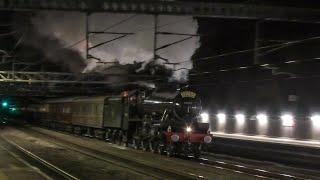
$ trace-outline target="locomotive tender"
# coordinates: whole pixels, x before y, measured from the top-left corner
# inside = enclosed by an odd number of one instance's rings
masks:
[[[212,139],[209,130],[208,114],[201,114],[201,101],[196,93],[187,89],[182,89],[174,93],[160,94],[154,93],[146,97],[145,92],[138,90],[121,92],[121,95],[113,96],[85,97],[77,97],[53,99],[46,100],[39,105],[35,113],[41,124],[53,128],[67,131],[78,134],[86,135],[108,140],[115,143],[124,144],[131,144],[134,148],[148,150],[159,153],[165,153],[170,156],[177,154],[191,154],[198,157],[206,144],[211,143]]]

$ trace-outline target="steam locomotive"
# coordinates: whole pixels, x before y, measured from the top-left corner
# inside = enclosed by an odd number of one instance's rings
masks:
[[[196,92],[186,89],[181,89],[174,93],[151,93],[147,96],[145,91],[137,90],[123,92],[119,95],[113,96],[85,97],[79,97],[52,99],[47,100],[38,105],[34,108],[36,117],[35,119],[39,119],[41,124],[51,128],[67,131],[81,135],[92,136],[98,138],[107,140],[115,143],[133,146],[136,149],[148,150],[156,153],[165,154],[169,156],[180,154],[189,155],[191,154],[198,158],[205,145],[211,143],[212,139],[209,130],[208,116],[201,112],[202,109],[200,100]]]

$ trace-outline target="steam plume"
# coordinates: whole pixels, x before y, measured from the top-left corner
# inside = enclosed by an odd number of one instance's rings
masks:
[[[23,16],[26,14],[21,14],[16,16],[15,22],[18,22],[15,28],[22,32],[23,36],[22,39],[24,44],[26,44],[38,49],[45,55],[46,59],[56,64],[61,65],[62,69],[71,71],[72,72],[81,72],[82,69],[86,67],[85,59],[80,55],[78,50],[68,48],[64,48],[66,41],[61,39],[59,35],[60,33],[64,33],[63,37],[67,37],[69,36],[64,30],[63,32],[50,26],[50,23],[40,24],[43,22],[50,16],[43,16],[37,15],[35,18],[31,19],[31,23],[33,23],[33,25],[28,24],[25,22],[29,22],[28,16]],[[55,21],[59,21],[59,17],[52,17]]]
[[[145,65],[153,59],[154,17],[150,15],[137,15],[128,21],[110,29],[107,31],[133,33],[135,34],[112,42],[91,50],[90,54],[104,62],[117,62],[122,65],[133,64],[136,62],[141,62]],[[79,52],[84,59],[85,56],[85,47],[86,41],[84,40],[79,43],[74,45],[74,43],[85,38],[85,14],[76,12],[46,12],[44,11],[37,14],[32,20],[33,23],[42,36],[51,37],[60,41],[60,45],[73,49]],[[159,59],[155,62],[163,64],[168,68],[173,70],[173,75],[170,80],[177,81],[187,81],[188,69],[192,69],[192,64],[191,57],[199,45],[197,36],[193,38],[158,51],[157,54],[172,63],[179,63],[173,67],[173,65],[165,64],[165,61]],[[180,16],[158,16],[159,31],[193,34],[197,32],[198,24],[192,17]],[[90,15],[90,22],[89,31],[102,31],[114,24],[131,16],[127,14],[112,14],[100,13]],[[158,35],[157,48],[184,38],[187,36],[165,35]],[[89,46],[92,46],[107,40],[117,37],[119,35],[101,34],[90,36]],[[114,66],[111,64],[102,64],[93,59],[89,59],[86,63],[86,67],[78,70],[91,71],[97,71],[104,68],[98,66]],[[70,61],[68,58],[64,61]]]

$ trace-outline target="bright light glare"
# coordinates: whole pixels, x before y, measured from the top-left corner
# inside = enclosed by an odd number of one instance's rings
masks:
[[[258,114],[256,117],[260,124],[266,124],[268,120],[268,116],[265,114]]]
[[[201,113],[201,117],[202,123],[208,123],[209,121],[209,114],[207,113]]]
[[[218,113],[217,116],[219,123],[224,123],[226,120],[226,115],[223,113]]]
[[[15,110],[16,112],[16,108],[14,107],[10,108],[10,110],[14,112]]]
[[[319,126],[320,126],[320,115],[312,115],[310,118],[313,124]]]
[[[242,124],[243,122],[244,124],[245,119],[245,115],[243,114],[236,114],[235,117],[238,122]]]
[[[8,104],[5,100],[3,103],[2,101],[2,106],[5,107],[9,106],[8,105]]]
[[[290,126],[288,127],[294,126],[294,123],[293,116],[289,114],[285,114],[281,116],[282,124],[284,126]]]
[[[187,132],[191,132],[192,130],[192,129],[189,125],[186,129]]]

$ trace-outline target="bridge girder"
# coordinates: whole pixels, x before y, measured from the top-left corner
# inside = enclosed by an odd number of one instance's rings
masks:
[[[0,0],[0,9],[3,10],[23,11],[28,10],[54,10],[73,11],[96,12],[130,13],[174,15],[186,15],[212,17],[230,18],[253,19],[261,19],[272,20],[293,21],[320,22],[320,10],[318,9],[307,8],[285,7],[271,6],[248,4],[215,3],[203,2],[185,2],[177,1],[155,0],[75,0]]]

